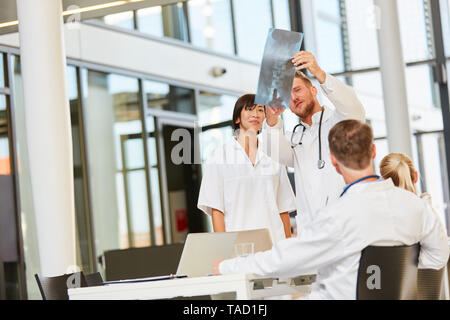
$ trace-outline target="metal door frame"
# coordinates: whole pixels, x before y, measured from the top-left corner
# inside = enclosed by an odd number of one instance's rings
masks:
[[[176,113],[166,111],[148,110],[145,116],[148,117],[154,117],[155,121],[155,125],[156,141],[159,166],[160,192],[163,216],[163,225],[165,244],[169,244],[173,243],[173,238],[169,203],[168,188],[166,165],[165,148],[163,134],[163,127],[166,125],[176,126],[182,128],[194,129],[194,159],[200,159],[199,140],[199,133],[201,128],[197,126],[198,120],[197,116],[193,115]]]

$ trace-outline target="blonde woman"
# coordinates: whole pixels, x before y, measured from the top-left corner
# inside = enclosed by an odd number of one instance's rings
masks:
[[[380,164],[380,170],[381,176],[385,179],[391,178],[396,186],[405,189],[414,193],[418,195],[415,185],[418,181],[418,173],[413,164],[412,160],[407,156],[403,154],[399,153],[391,153],[383,158]],[[423,199],[426,200],[436,213],[442,218],[435,208],[432,203],[431,195],[427,193],[424,193],[419,196]]]

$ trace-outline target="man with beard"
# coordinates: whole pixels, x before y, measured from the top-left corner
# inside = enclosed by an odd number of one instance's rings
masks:
[[[298,236],[302,235],[302,230],[313,221],[316,212],[337,199],[345,186],[343,178],[335,171],[330,159],[330,153],[327,139],[329,132],[334,125],[343,120],[353,119],[365,122],[365,111],[363,106],[352,89],[336,78],[323,71],[319,66],[313,54],[302,51],[294,56],[292,62],[298,68],[293,83],[290,107],[291,111],[300,118],[300,124],[293,128],[287,128],[288,132],[286,137],[283,132],[283,122],[280,116],[285,109],[268,106],[263,132],[264,150],[270,157],[284,165],[294,168],[297,215],[296,219]],[[308,70],[318,81],[325,95],[331,102],[335,108],[320,104],[317,98],[318,91],[309,78],[299,70]]]

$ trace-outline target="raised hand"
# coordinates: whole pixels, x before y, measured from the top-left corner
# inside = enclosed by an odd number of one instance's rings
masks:
[[[320,67],[317,62],[315,57],[312,53],[305,51],[300,51],[293,56],[292,62],[298,71],[306,69],[322,84],[326,81],[326,74]]]

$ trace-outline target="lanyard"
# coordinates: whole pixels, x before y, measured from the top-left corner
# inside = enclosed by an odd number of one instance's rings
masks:
[[[346,186],[340,196],[341,197],[354,185],[368,179],[375,178],[380,179],[380,176],[376,175],[370,175],[365,177],[364,177],[357,180],[353,182]]]

